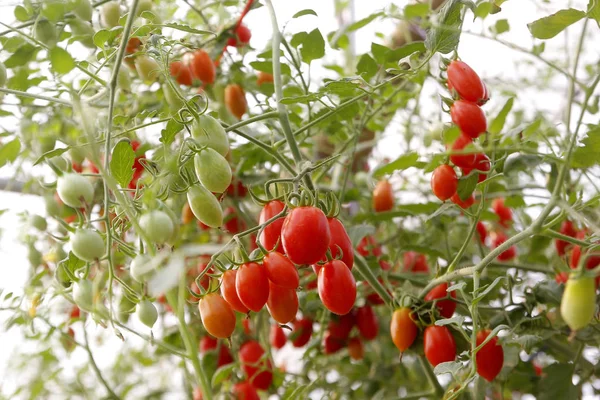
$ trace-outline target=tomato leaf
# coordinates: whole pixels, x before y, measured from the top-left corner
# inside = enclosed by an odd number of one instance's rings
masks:
[[[309,65],[311,61],[322,58],[325,54],[325,42],[323,37],[321,33],[318,29],[314,29],[313,31],[309,32],[302,42],[302,46],[301,50],[302,60]]]
[[[457,193],[461,200],[465,201],[469,198],[475,189],[477,185],[478,181],[478,173],[471,173],[467,177],[463,177],[459,178],[458,185]]]
[[[384,15],[384,13],[382,12],[376,12],[378,13],[371,14],[371,15],[353,23],[348,26],[345,30],[345,32],[351,32],[359,29],[367,25],[377,18]]]
[[[540,39],[548,39],[553,38],[569,26],[574,23],[585,17],[586,13],[582,11],[571,8],[558,11],[557,13],[539,19],[527,25],[529,30],[534,37]]]
[[[29,21],[30,17],[30,16],[26,8],[21,5],[17,5],[14,10],[14,14],[15,18],[21,22]]]
[[[375,61],[369,54],[363,54],[359,60],[356,68],[357,74],[361,75],[366,81],[370,80],[377,72],[379,68],[378,64]]]
[[[3,145],[0,148],[0,167],[4,166],[7,163],[15,161],[20,152],[21,144],[19,139],[15,139]]]
[[[506,278],[502,276],[498,277],[490,284],[481,288],[480,289],[481,292],[481,289],[485,288],[477,297],[472,300],[472,304],[474,305],[478,303],[494,289],[500,282]]]
[[[347,231],[354,248],[358,245],[363,238],[374,233],[375,233],[375,228],[371,225],[363,224],[351,226],[347,229]]]
[[[600,127],[596,126],[591,130],[587,132],[587,137],[580,141],[585,146],[581,147],[577,147],[574,151],[571,160],[571,166],[574,168],[588,168],[600,164]]]
[[[235,363],[229,363],[218,368],[212,377],[211,382],[211,387],[215,387],[224,381],[228,379],[231,374],[233,370],[238,365]],[[225,346],[225,344],[221,342],[221,346]]]
[[[436,375],[440,375],[449,373],[453,375],[455,377],[463,366],[461,362],[455,361],[451,361],[453,362],[444,362],[439,364],[434,368],[434,372]]]
[[[70,147],[65,147],[67,148],[59,148],[51,150],[43,154],[34,162],[34,166],[39,164],[43,161],[47,159],[50,159],[54,157],[59,156],[68,151]]]
[[[514,98],[510,97],[506,102],[501,110],[489,126],[488,131],[491,135],[495,135],[501,132],[504,127],[508,113],[511,111],[514,102]]]
[[[49,51],[49,55],[50,61],[55,72],[59,74],[65,74],[71,71],[75,66],[75,62],[71,55],[65,50],[59,47],[54,47]]]
[[[152,26],[157,27],[167,27],[173,29],[195,34],[204,35],[211,35],[216,36],[216,33],[209,31],[196,29],[186,25],[175,23],[168,23],[166,24],[152,24]]]
[[[548,366],[544,367],[542,378],[539,383],[540,391],[538,398],[540,400],[569,399],[573,399],[578,398],[578,393],[577,388],[572,384],[573,368],[573,364],[554,363]]]
[[[272,62],[270,61],[255,61],[250,63],[250,67],[251,65],[255,70],[272,74],[273,72]],[[291,75],[291,71],[289,65],[285,64],[281,64],[281,70],[282,74],[289,75]]]
[[[599,29],[600,27],[600,1],[596,0],[589,0],[588,7],[587,6],[588,17],[595,20],[597,22]]]
[[[127,187],[133,176],[134,172],[132,168],[134,163],[135,154],[129,142],[130,141],[122,140],[114,147],[110,162],[110,167],[111,173],[122,187]]]
[[[389,52],[386,59],[386,62],[396,62],[417,52],[425,52],[425,46],[424,42],[412,42],[398,48]]]
[[[426,48],[432,53],[438,52],[443,54],[447,54],[454,50],[458,45],[460,39],[461,11],[462,4],[460,0],[448,0],[442,7],[439,12],[439,18],[436,26],[430,29],[427,35],[425,43]]]
[[[395,160],[377,169],[373,173],[374,178],[378,178],[391,173],[397,170],[404,170],[417,165],[418,158],[418,154],[414,152],[410,152],[401,156]]]
[[[9,58],[4,61],[5,68],[14,68],[20,66],[24,66],[35,57],[40,48],[29,44],[24,44],[17,49]]]
[[[179,132],[183,129],[183,125],[178,122],[174,119],[170,119],[167,123],[166,127],[161,130],[161,135],[160,142],[166,144],[164,145],[169,145],[173,142],[176,135]]]
[[[310,9],[304,9],[294,14],[292,18],[298,18],[302,16],[309,15],[313,15],[318,17],[317,13],[314,10]]]
[[[406,19],[412,19],[418,17],[426,17],[430,10],[429,2],[422,3],[410,4],[404,7],[404,15]]]
[[[441,326],[454,324],[458,326],[462,326],[463,325],[465,321],[465,317],[463,316],[454,316],[454,317],[447,319],[442,319],[435,321],[435,325],[437,326]]]
[[[371,46],[371,52],[373,55],[377,63],[381,64],[385,63],[386,60],[391,50],[391,49],[385,46],[376,43],[372,43]]]

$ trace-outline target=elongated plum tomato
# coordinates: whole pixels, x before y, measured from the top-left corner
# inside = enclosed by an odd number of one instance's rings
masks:
[[[358,308],[356,314],[356,325],[362,338],[366,340],[372,340],[376,338],[378,334],[379,330],[379,324],[377,318],[377,316],[374,312],[372,306],[367,305]]]
[[[273,324],[270,328],[270,332],[269,339],[271,346],[276,349],[280,349],[283,348],[287,340],[285,333],[282,327],[277,324]]]
[[[331,336],[335,338],[343,341],[347,340],[353,327],[355,326],[356,322],[356,317],[355,313],[351,311],[350,313],[340,316],[333,316],[328,325],[327,331],[330,332]]]
[[[158,318],[158,312],[155,306],[150,301],[146,299],[141,301],[137,306],[136,314],[141,322],[148,327],[152,328]]]
[[[200,299],[198,305],[201,318],[203,324],[208,333],[217,338],[227,338],[231,336],[235,328],[236,322],[235,313],[227,301],[217,293],[210,293]]]
[[[572,331],[577,331],[587,326],[593,319],[595,310],[596,296],[594,279],[590,277],[584,277],[576,278],[572,273],[565,286],[560,308],[562,318],[567,324]]]
[[[94,230],[88,229],[77,229],[75,233],[72,235],[70,240],[72,251],[79,259],[86,261],[91,262],[104,256],[106,249],[102,236]]]
[[[256,312],[260,311],[266,303],[269,296],[269,282],[265,268],[261,265],[253,262],[249,262],[244,264],[238,269],[236,279],[236,291],[241,302],[249,309]]]
[[[451,198],[455,194],[458,187],[458,179],[456,173],[452,167],[446,164],[444,164],[437,167],[433,172],[431,179],[431,187],[433,192],[440,200],[445,201]]]
[[[495,212],[499,219],[501,224],[506,227],[513,219],[512,210],[504,204],[504,199],[500,198],[496,198],[492,203],[492,210]]]
[[[458,194],[459,193],[455,193],[450,199],[451,201],[460,207],[464,209],[467,209],[472,206],[475,202],[475,198],[473,194],[470,195],[466,200],[462,200]]]
[[[268,277],[271,282],[279,286],[290,289],[296,289],[299,285],[299,277],[297,269],[291,261],[279,252],[273,251],[275,252],[268,253],[263,259],[263,264]]]
[[[171,218],[167,213],[159,210],[155,210],[144,214],[140,217],[139,224],[145,234],[147,239],[153,243],[166,243],[173,235],[175,227]]]
[[[487,237],[487,230],[483,222],[479,221],[478,220],[476,227],[477,232],[479,240],[484,245]]]
[[[422,254],[413,251],[409,251],[404,253],[403,260],[403,267],[404,271],[409,272],[418,272],[429,273],[429,265],[428,267],[426,256]]]
[[[504,354],[502,346],[498,342],[498,338],[494,337],[476,353],[477,373],[489,382],[493,381],[500,372],[504,362]],[[476,336],[476,345],[480,346],[492,331],[485,329],[478,332]]]
[[[260,235],[259,239],[262,246],[269,251],[276,249],[276,245],[279,249],[282,243],[277,244],[280,241],[282,228],[284,221],[284,217],[281,217],[266,226]],[[261,225],[283,211],[285,207],[284,203],[278,200],[273,200],[266,204],[261,211],[259,218],[259,224]]]
[[[325,331],[322,341],[323,353],[328,355],[333,354],[337,352],[343,348],[346,344],[346,339],[340,339],[333,336],[330,331]]]
[[[568,220],[564,220],[562,224],[559,232],[564,235],[571,237],[576,237],[577,231],[574,226],[572,222]],[[570,243],[563,240],[557,239],[555,242],[555,246],[559,256],[563,256],[567,247],[570,246]]]
[[[418,334],[418,327],[411,317],[411,310],[406,307],[395,310],[393,314],[390,325],[390,331],[392,339],[396,347],[402,352],[406,351],[414,342]]]
[[[283,249],[290,260],[294,263],[299,265],[316,263],[322,259],[325,255],[331,240],[331,235],[327,218],[323,212],[318,208],[310,206],[294,208],[286,217],[282,225],[281,234]]]
[[[216,197],[207,189],[200,185],[190,186],[187,195],[188,202],[193,213],[199,221],[208,226],[213,228],[217,228],[221,226],[223,221],[223,212],[220,204]]]
[[[299,304],[297,295],[295,289],[284,288],[269,281],[269,294],[267,302],[267,308],[273,319],[281,324],[286,324],[294,319],[299,308]]]
[[[212,60],[206,51],[202,50],[196,50],[193,54],[191,58],[190,67],[191,72],[195,77],[201,81],[206,84],[210,84],[214,83],[216,76],[216,69],[214,64]]]
[[[251,33],[250,29],[246,26],[242,24],[240,24],[236,29],[235,33],[236,33],[237,38],[240,43],[245,44],[249,43],[249,42],[251,38]]]
[[[449,158],[452,163],[461,168],[474,168],[475,163],[476,159],[476,153],[463,154],[452,154]],[[463,134],[460,134],[451,147],[451,151],[454,153],[455,152],[467,151],[469,149],[464,149],[473,143],[471,138]]]
[[[257,392],[255,388],[248,382],[242,382],[236,383],[233,387],[232,392],[235,396],[235,399],[240,400],[260,400],[260,397]]]
[[[64,204],[74,208],[78,208],[90,205],[93,200],[94,190],[93,186],[87,177],[72,173],[65,174],[58,178],[57,185],[57,192],[60,199]]]
[[[428,360],[434,367],[441,363],[453,361],[456,356],[456,346],[455,341],[449,329],[445,326],[437,326],[433,325],[425,328],[424,335],[423,344],[425,355]]]
[[[481,109],[477,104],[468,101],[460,100],[456,100],[451,107],[450,112],[453,123],[458,126],[462,133],[474,139],[487,130],[487,123],[485,115]]]
[[[350,357],[354,360],[362,360],[364,356],[364,347],[362,342],[359,337],[354,337],[349,340],[348,345],[348,350]]]
[[[230,149],[229,139],[225,130],[218,120],[209,115],[204,114],[199,116],[192,124],[192,136],[199,146],[206,146],[218,152],[221,156],[226,157]]]
[[[218,351],[217,366],[218,367],[232,363],[234,361],[229,348],[221,341],[219,344],[219,340],[212,337],[208,335],[202,337],[199,343],[199,349],[201,354],[204,354],[210,351]]]
[[[318,277],[318,293],[321,300],[326,308],[335,314],[342,315],[349,313],[353,306],[356,299],[356,283],[351,272],[345,264],[339,260],[332,260],[326,264],[319,270]]]
[[[136,58],[134,63],[139,76],[145,83],[149,84],[157,81],[160,74],[160,67],[156,60],[146,55],[140,55],[136,57]]]
[[[259,389],[266,390],[270,385],[272,381],[272,366],[270,360],[265,357],[265,351],[257,341],[251,340],[242,345],[239,351],[239,356],[241,367],[252,386]]]
[[[328,218],[331,237],[329,245],[329,249],[331,252],[333,258],[337,258],[338,254],[342,253],[341,260],[347,265],[349,269],[353,269],[354,259],[354,255],[352,243],[344,226],[341,221],[336,218]],[[326,256],[320,261],[327,261]]]
[[[170,64],[169,69],[170,75],[181,85],[192,86],[193,79],[191,71],[188,65],[183,63],[182,61],[174,61]]]
[[[313,332],[313,321],[308,318],[304,318],[297,320],[292,323],[293,329],[291,334],[293,346],[298,348],[303,346],[307,344],[311,337]]]
[[[239,119],[246,113],[247,109],[247,104],[244,91],[240,85],[236,84],[230,84],[225,87],[224,95],[224,99],[226,107],[232,115]]]
[[[436,306],[439,311],[441,316],[445,318],[451,318],[455,311],[457,305],[454,301],[450,299],[437,301]],[[429,291],[423,300],[428,301],[428,302],[447,297],[448,295],[447,291],[448,287],[448,283],[442,283]],[[450,294],[451,298],[456,298],[456,294],[454,290]]]
[[[194,162],[195,171],[198,178],[205,188],[214,193],[223,193],[231,183],[232,179],[232,173],[231,168],[227,160],[220,154],[212,148],[205,148],[195,155]]]
[[[224,221],[223,230],[224,230],[232,234],[236,234],[245,230],[246,230],[246,224],[243,219],[239,218],[236,211],[234,207],[229,207],[225,210],[224,217]]]
[[[260,86],[263,84],[268,83],[272,83],[274,82],[274,78],[273,75],[265,72],[259,72],[257,76],[257,85]]]
[[[461,99],[476,103],[483,100],[485,96],[485,91],[483,83],[475,71],[468,65],[462,61],[454,60],[448,65],[447,72],[449,85],[455,90]]]
[[[372,201],[374,210],[377,212],[382,212],[391,210],[393,208],[395,200],[394,199],[393,189],[388,180],[383,180],[378,182],[373,192],[373,199]]]
[[[237,270],[228,270],[223,273],[221,280],[221,287],[220,285],[221,294],[224,298],[234,310],[244,314],[248,314],[248,309],[241,301],[238,296],[236,286],[237,278]]]
[[[490,160],[488,156],[482,153],[476,153],[473,168],[461,168],[462,176],[468,176],[474,168],[479,171],[483,171],[478,175],[478,183],[485,181],[491,168],[491,164]]]
[[[496,258],[500,261],[507,261],[511,260],[516,257],[516,248],[514,245],[505,250]],[[496,248],[506,241],[508,239],[506,235],[502,232],[498,232],[493,239],[492,244],[492,248]]]

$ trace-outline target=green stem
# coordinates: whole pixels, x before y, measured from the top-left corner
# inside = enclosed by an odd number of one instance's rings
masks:
[[[431,366],[428,362],[423,355],[419,355],[419,361],[423,370],[425,373],[429,382],[433,389],[437,399],[441,399],[445,392],[441,386]]]
[[[393,299],[381,282],[379,282],[371,270],[363,257],[359,253],[355,252],[355,264],[356,268],[359,273],[370,285],[385,302],[391,309],[393,306]]]
[[[256,116],[252,117],[231,125],[226,125],[221,121],[227,132],[236,130],[244,126],[252,124],[252,123],[264,120],[269,119],[275,118],[279,116],[279,112],[275,111],[271,111],[273,112],[269,112]]]
[[[36,99],[43,100],[68,106],[72,107],[71,102],[58,98],[50,97],[42,95],[33,94],[21,91],[13,90],[0,87],[0,91],[8,94],[12,94],[16,96],[21,97]]]

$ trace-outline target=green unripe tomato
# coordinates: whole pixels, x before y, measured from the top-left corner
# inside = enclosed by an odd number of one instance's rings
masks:
[[[7,80],[7,71],[5,65],[0,60],[0,87],[5,87]]]
[[[35,26],[35,30],[34,35],[36,39],[46,45],[47,47],[52,48],[57,44],[58,38],[56,30],[54,26],[50,21],[44,19],[38,21]]]
[[[106,248],[105,247],[104,241],[101,235],[95,231],[90,229],[77,229],[75,233],[71,237],[70,243],[71,241],[72,252],[79,258],[85,261],[91,262],[104,256]]]
[[[89,312],[93,311],[93,287],[91,282],[86,280],[80,280],[73,285],[73,290],[72,295],[76,305],[81,309]]]
[[[156,307],[150,301],[145,299],[138,304],[136,313],[139,319],[142,323],[150,328],[152,328],[156,321],[158,317],[158,313]]]
[[[138,282],[142,283],[145,282],[152,273],[152,271],[148,269],[148,266],[151,261],[151,257],[145,254],[140,254],[133,259],[130,265],[130,273],[132,278]]]
[[[69,21],[69,25],[71,29],[74,38],[76,38],[80,43],[89,48],[97,48],[93,41],[93,37],[95,32],[91,24],[80,19],[74,18]]]
[[[72,8],[72,12],[83,21],[91,21],[93,14],[93,8],[89,0],[73,0],[71,3]]]
[[[141,216],[139,223],[149,241],[153,243],[165,243],[172,237],[174,230],[173,220],[164,212],[159,210],[155,210]]]
[[[71,161],[75,163],[80,164],[85,160],[85,153],[82,149],[77,147],[74,147],[69,149],[69,153]]]
[[[227,134],[225,130],[218,120],[208,115],[201,115],[192,125],[192,135],[196,142],[201,146],[206,146],[216,151],[224,157],[226,156],[229,151],[229,142]]]
[[[45,204],[45,208],[48,215],[51,216],[55,217],[60,215],[61,209],[59,204],[54,198],[54,196],[50,195],[46,195],[44,198]]]
[[[55,23],[63,19],[66,12],[66,4],[64,0],[44,0],[42,4],[41,11],[41,15],[47,18],[54,23]]]
[[[150,0],[141,0],[138,2],[138,6],[136,12],[136,16],[140,17],[142,13],[146,11],[152,11],[153,5],[152,1]]]
[[[572,274],[566,283],[560,307],[561,315],[566,324],[574,331],[580,330],[588,325],[592,320],[594,316],[596,306],[595,304],[596,300],[595,283],[593,278],[587,277],[574,278]]]
[[[121,15],[121,11],[119,3],[115,1],[111,1],[103,5],[101,9],[101,17],[102,23],[105,27],[110,28],[115,27],[119,25],[119,20]]]
[[[41,231],[45,231],[47,228],[47,224],[46,219],[39,215],[35,214],[33,214],[32,216],[31,214],[29,221],[31,225],[32,226],[37,229]]]
[[[118,309],[117,314],[118,318],[121,323],[125,323],[129,320],[129,316],[136,310],[136,304],[129,300],[126,296],[122,296],[118,304]]]
[[[160,67],[156,60],[153,59],[146,55],[141,55],[136,58],[134,63],[139,76],[145,83],[150,84],[158,80],[160,72]]]
[[[119,71],[118,78],[118,84],[121,89],[125,91],[130,92],[131,90],[131,80],[128,68],[126,68],[122,66]]]
[[[214,193],[223,193],[231,183],[232,177],[231,167],[225,158],[216,151],[211,148],[206,148],[195,155],[194,164],[197,177],[205,188]]]
[[[210,227],[217,228],[221,226],[223,222],[223,212],[220,204],[216,197],[207,189],[199,184],[194,186],[190,187],[187,194],[188,202],[193,213],[199,221]]]
[[[165,99],[171,110],[176,111],[180,110],[184,105],[183,101],[168,83],[162,85],[163,92]]]
[[[66,205],[75,208],[83,207],[90,204],[93,200],[94,190],[93,186],[89,179],[81,175],[73,173],[68,173],[60,177],[57,182],[57,191],[60,198]]]

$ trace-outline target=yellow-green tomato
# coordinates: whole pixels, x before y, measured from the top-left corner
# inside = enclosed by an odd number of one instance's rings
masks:
[[[584,277],[576,278],[571,275],[566,284],[561,303],[561,316],[568,326],[574,331],[580,330],[588,325],[594,317],[596,297],[594,279],[589,277]]]
[[[78,258],[89,262],[97,260],[104,256],[106,248],[102,236],[94,230],[88,229],[77,229],[75,233],[71,237],[71,245],[72,251]]]
[[[92,184],[89,179],[81,175],[73,173],[68,173],[60,177],[57,182],[57,192],[61,200],[67,205],[74,208],[84,207],[92,202],[94,193],[94,189]]]
[[[173,220],[164,212],[159,210],[155,210],[141,216],[139,223],[149,241],[153,243],[165,243],[172,237],[174,230]]]
[[[85,21],[91,21],[93,14],[93,8],[89,0],[73,0],[71,4],[72,6],[72,10],[75,15],[81,19]]]
[[[223,221],[223,212],[220,204],[216,197],[207,189],[201,185],[197,185],[190,187],[187,194],[188,202],[193,213],[197,219],[206,225],[213,228],[217,228],[221,226]]]
[[[208,115],[201,115],[192,125],[192,135],[196,142],[201,146],[206,146],[213,149],[223,156],[226,156],[229,151],[229,142],[227,134],[225,130],[218,120]]]
[[[176,111],[180,110],[184,104],[183,100],[179,97],[172,87],[167,83],[162,85],[164,97],[171,110]]]
[[[150,84],[154,82],[158,79],[160,71],[160,67],[156,60],[153,59],[146,55],[141,55],[136,58],[134,63],[139,76],[145,83]]]
[[[111,28],[115,27],[119,25],[119,21],[121,14],[120,4],[116,1],[112,1],[103,5],[101,11],[101,16],[102,22],[105,27]]]
[[[195,155],[194,162],[195,170],[199,180],[205,188],[214,193],[223,193],[231,183],[232,177],[232,173],[230,165],[224,157],[216,151],[211,148],[206,148]]]
[[[153,5],[152,0],[141,0],[138,2],[138,6],[136,12],[136,16],[141,16],[142,13],[146,11],[151,11],[153,7]]]
[[[72,295],[76,305],[81,309],[87,311],[93,311],[93,287],[91,282],[86,280],[80,280],[73,285],[73,290]]]
[[[137,306],[137,310],[136,313],[139,319],[142,323],[150,328],[152,328],[156,321],[158,317],[157,309],[150,301],[145,299],[140,302]]]

